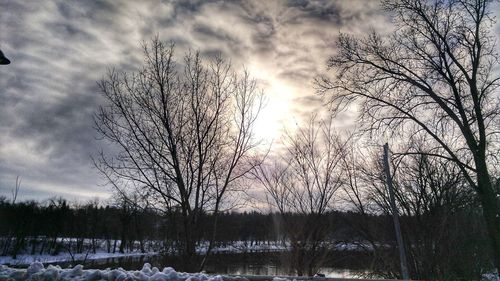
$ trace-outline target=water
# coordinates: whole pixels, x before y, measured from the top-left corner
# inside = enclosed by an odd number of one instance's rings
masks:
[[[291,270],[288,264],[284,259],[282,254],[278,253],[248,253],[244,254],[230,254],[214,255],[206,267],[207,271],[219,274],[240,275],[258,275],[281,276],[293,276],[294,274]],[[350,268],[344,263],[342,268],[331,266],[327,266],[320,268],[318,272],[325,274],[326,277],[335,278],[355,278],[366,271],[355,267]]]
[[[228,266],[220,270],[216,270],[215,273],[219,274],[240,275],[256,275],[279,276],[288,276],[292,275],[287,267],[281,265],[271,264],[237,264]],[[347,269],[343,269],[330,267],[323,267],[318,271],[322,273],[327,277],[334,278],[356,278],[361,276],[359,275],[366,272],[362,270]]]
[[[209,260],[205,267],[205,271],[210,274],[245,275],[294,276],[287,264],[279,253],[225,253],[223,254],[214,254]],[[136,270],[141,269],[144,263],[148,263],[161,269],[168,266],[175,268],[180,268],[180,259],[175,257],[165,257],[157,255],[158,256],[145,256],[121,257],[101,259],[86,261],[84,265],[87,268],[94,268],[98,269],[122,267],[127,270]],[[350,261],[347,257],[342,257],[341,262],[336,262],[327,266],[320,268],[319,272],[330,278],[356,278],[367,271],[353,261],[357,258]],[[56,263],[64,267],[71,266],[71,263]]]

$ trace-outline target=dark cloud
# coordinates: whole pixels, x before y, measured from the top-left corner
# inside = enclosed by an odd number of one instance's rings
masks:
[[[82,198],[105,194],[106,190],[99,186],[100,178],[92,166],[89,156],[97,151],[101,144],[95,140],[95,133],[92,127],[92,114],[101,102],[96,83],[111,67],[121,70],[136,70],[142,61],[140,43],[158,34],[163,40],[176,42],[178,56],[187,50],[200,50],[202,54],[210,56],[220,53],[229,58],[237,68],[246,66],[258,80],[269,95],[270,110],[263,114],[265,124],[271,130],[279,131],[288,121],[294,122],[322,103],[314,96],[311,82],[314,76],[324,71],[324,62],[332,52],[332,40],[340,30],[354,33],[382,22],[371,1],[214,1],[162,1],[158,0],[134,1],[94,0],[86,1],[70,0],[28,1],[5,0],[0,2],[0,47],[13,63],[7,67],[0,67],[0,144],[0,195],[8,195],[17,175],[23,180],[22,194],[24,198],[37,197],[65,196],[69,198]]]
[[[297,24],[303,21],[308,19],[316,21],[323,21],[327,23],[339,26],[343,24],[342,17],[342,13],[341,6],[338,2],[328,1],[311,1],[300,0],[296,1],[290,1],[288,4],[289,7],[296,8],[302,12],[300,17],[290,18],[287,22],[291,24]]]

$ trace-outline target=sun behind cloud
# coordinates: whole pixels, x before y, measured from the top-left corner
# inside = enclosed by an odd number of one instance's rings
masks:
[[[271,72],[267,71],[263,68],[259,68],[252,64],[249,69],[251,75],[259,81],[263,81],[263,90],[265,94],[264,101],[264,105],[256,122],[255,129],[255,137],[266,145],[273,143],[279,142],[280,139],[285,128],[292,119],[293,113],[291,104],[295,95],[295,90],[280,79],[275,77]]]

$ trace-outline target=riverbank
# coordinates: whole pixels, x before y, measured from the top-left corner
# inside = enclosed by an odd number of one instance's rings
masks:
[[[212,254],[205,267],[205,272],[210,274],[264,276],[274,275],[275,276],[286,276],[293,275],[289,265],[286,254],[281,252],[266,253],[262,252],[230,253],[221,252]],[[119,256],[115,256],[100,258],[93,256],[85,261],[58,261],[44,262],[45,265],[55,265],[65,268],[72,267],[77,264],[81,264],[88,268],[98,269],[115,268],[122,268],[126,270],[134,270],[142,267],[145,262],[159,268],[167,267],[178,268],[182,267],[180,258],[174,255],[161,255],[157,254],[141,255],[125,255]],[[333,251],[329,257],[318,271],[328,277],[356,277],[363,275],[367,272],[366,264],[370,264],[370,257],[366,253],[349,251]],[[19,263],[10,267],[24,268],[28,267],[29,263],[24,265]],[[195,263],[200,263],[203,256],[194,256]]]

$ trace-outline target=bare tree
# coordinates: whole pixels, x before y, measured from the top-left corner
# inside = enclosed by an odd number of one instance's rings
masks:
[[[19,176],[16,176],[16,180],[15,187],[13,188],[11,192],[12,194],[12,204],[15,204],[17,199],[21,183]]]
[[[423,153],[409,155],[405,157],[393,157],[391,162],[394,173],[395,198],[401,217],[402,228],[408,257],[411,278],[422,280],[479,280],[489,264],[489,246],[484,228],[484,223],[481,219],[479,204],[470,187],[457,166],[450,165],[448,160],[427,155],[428,151],[424,143],[415,144],[414,150]],[[379,153],[371,155],[356,150],[355,157],[349,156],[347,161],[343,161],[343,170],[348,172],[344,176],[356,175],[355,181],[348,181],[343,185],[347,201],[361,216],[361,220],[347,223],[371,246],[366,250],[373,254],[372,270],[373,274],[390,278],[397,278],[400,273],[398,267],[399,261],[395,245],[394,233],[391,228],[390,216],[392,211],[389,201],[389,197]],[[385,217],[387,222],[380,227],[370,222],[374,215]],[[392,245],[389,249],[385,245]]]
[[[328,66],[336,71],[335,79],[317,78],[319,92],[329,97],[333,108],[336,113],[352,103],[359,104],[360,118],[365,121],[367,131],[391,131],[393,135],[410,142],[416,138],[423,138],[432,147],[425,154],[451,161],[458,167],[468,183],[475,191],[480,200],[494,254],[496,268],[500,270],[500,188],[493,183],[499,176],[499,163],[500,109],[498,95],[498,77],[494,70],[497,65],[495,50],[495,39],[490,31],[494,20],[490,17],[489,4],[493,1],[483,0],[446,1],[407,0],[384,0],[381,6],[393,16],[397,29],[385,37],[374,32],[365,38],[357,39],[342,33],[338,40],[338,53],[329,59]],[[422,153],[417,151],[403,151],[403,154]]]
[[[99,84],[107,105],[100,108],[95,117],[95,127],[102,137],[119,149],[119,153],[109,156],[102,151],[95,164],[118,193],[129,194],[129,190],[135,190],[150,202],[150,206],[167,213],[178,209],[182,215],[180,250],[186,270],[194,270],[193,258],[196,253],[196,245],[199,234],[200,217],[205,213],[212,212],[217,216],[230,196],[239,190],[238,181],[252,169],[258,143],[254,137],[252,129],[262,105],[262,94],[247,72],[238,76],[220,56],[209,60],[202,59],[198,53],[186,55],[182,67],[176,65],[173,44],[167,45],[156,38],[149,44],[144,44],[145,66],[134,74],[122,74],[112,71]],[[212,247],[210,242],[207,255]]]
[[[2,251],[2,255],[6,255],[10,247],[13,238],[11,226],[9,229],[8,233],[4,239],[5,243],[3,244]],[[15,187],[11,190],[12,198],[11,203],[12,205],[16,204],[17,199],[21,183],[19,176],[16,176],[16,180]]]
[[[326,239],[331,229],[326,214],[332,210],[336,192],[341,185],[339,164],[341,157],[342,141],[333,128],[331,120],[317,122],[316,118],[312,118],[306,127],[298,128],[294,134],[289,134],[285,142],[286,152],[280,159],[274,159],[274,163],[268,163],[258,166],[253,173],[255,177],[267,191],[269,204],[279,213],[291,247],[291,265],[299,276],[306,274],[310,276],[314,275],[325,260],[327,253],[331,246]]]

